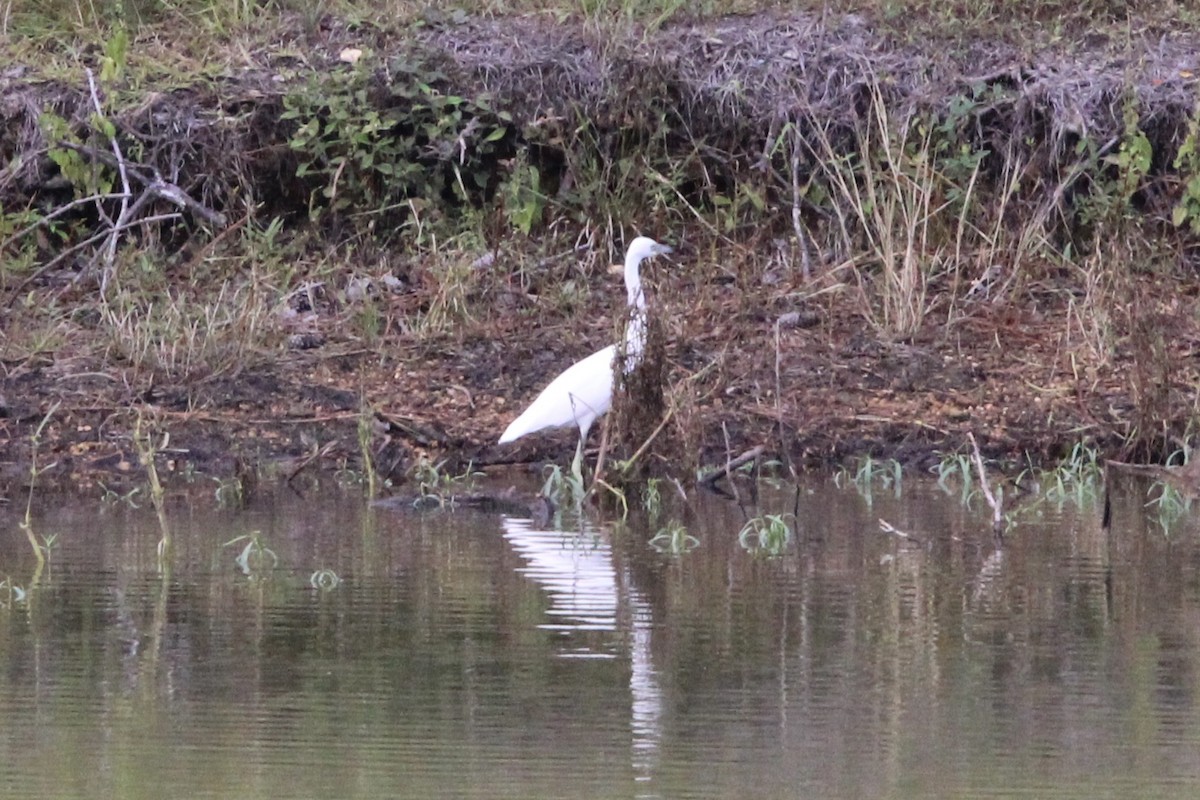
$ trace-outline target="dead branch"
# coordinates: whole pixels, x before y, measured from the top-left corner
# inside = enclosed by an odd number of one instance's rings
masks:
[[[726,462],[726,464],[698,479],[698,485],[711,485],[722,478],[725,477],[744,464],[755,460],[761,457],[765,451],[765,446],[759,445]]]
[[[993,512],[993,531],[998,534],[1004,532],[1004,523],[1002,506],[990,489],[981,453],[976,440],[972,432],[968,432],[967,436],[973,448],[974,461],[979,474],[980,485],[986,499]]]
[[[109,166],[119,168],[123,162],[126,174],[140,184],[149,199],[163,199],[187,211],[193,215],[217,227],[224,227],[227,221],[224,215],[205,206],[192,198],[178,186],[163,179],[156,168],[136,164],[126,161],[119,161],[109,154],[91,147],[67,141],[58,141],[56,145],[79,153]],[[113,197],[122,197],[121,193]]]

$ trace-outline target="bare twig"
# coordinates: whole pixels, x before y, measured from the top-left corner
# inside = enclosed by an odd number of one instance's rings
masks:
[[[797,477],[786,440],[782,406],[781,351],[781,325],[777,318],[774,328],[775,359],[774,364],[776,420],[778,429],[781,457],[785,459],[793,479]]]
[[[11,304],[27,286],[79,251],[94,244],[103,242],[101,255],[104,265],[100,280],[100,289],[102,297],[115,268],[116,250],[122,233],[132,227],[180,219],[180,213],[157,214],[138,219],[137,215],[152,199],[161,198],[212,224],[225,226],[224,216],[198,203],[177,186],[162,179],[157,170],[128,162],[115,135],[108,140],[112,153],[65,140],[57,142],[56,147],[73,151],[115,168],[119,174],[122,191],[98,193],[68,202],[0,242],[0,252],[19,239],[80,205],[93,204],[105,226],[103,230],[65,249],[24,279],[8,297],[6,306]],[[99,118],[105,117],[94,72],[89,68],[85,68],[92,107]],[[108,212],[104,204],[113,200],[120,202],[115,219]],[[144,190],[135,200],[131,179],[143,185]]]
[[[226,217],[221,213],[208,208],[191,197],[178,186],[165,180],[156,169],[132,163],[124,162],[126,174],[138,183],[142,185],[151,198],[160,198],[168,201],[215,226],[222,227],[226,224]],[[88,146],[66,141],[58,141],[56,146],[80,153],[110,166],[120,168],[120,163],[107,153]],[[112,197],[121,197],[119,193]]]
[[[111,226],[104,253],[105,268],[101,278],[101,295],[103,296],[113,269],[114,269],[119,226],[125,225],[128,218],[129,208],[129,200],[132,195],[126,163],[116,136],[111,136],[110,143],[121,180],[123,192],[120,202],[120,211],[115,222],[107,215],[102,203],[96,202],[97,211]],[[85,68],[90,94],[95,112],[100,119],[105,117],[99,97],[94,74],[90,68]]]
[[[124,193],[110,193],[87,196],[71,201],[40,217],[34,222],[11,235],[0,244],[0,251],[2,251],[31,232],[78,206],[101,201],[119,199],[125,196]]]
[[[726,423],[722,420],[722,430],[725,444],[726,462],[724,468],[724,475],[731,475],[732,471],[731,452],[730,440]],[[730,481],[730,486],[735,500],[740,508],[742,503],[736,482]]]
[[[595,469],[593,475],[593,480],[588,490],[589,495],[602,480],[603,468],[605,463],[606,457],[609,429],[609,421],[610,417],[606,415],[603,419],[601,425],[601,436]]]
[[[284,482],[289,483],[304,470],[314,462],[329,455],[337,446],[336,442],[332,441],[319,448],[314,447],[311,453],[299,461],[287,475]]]
[[[967,436],[973,448],[974,461],[978,472],[981,488],[987,501],[993,512],[993,530],[997,533],[1001,533],[1004,528],[1004,524],[1002,504],[997,499],[990,488],[980,450],[972,432],[968,432]]]

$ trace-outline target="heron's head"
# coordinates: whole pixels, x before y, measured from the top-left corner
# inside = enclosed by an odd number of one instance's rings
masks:
[[[626,257],[627,261],[637,263],[650,256],[673,253],[673,248],[667,245],[659,243],[647,237],[639,236],[633,240],[629,246]]]

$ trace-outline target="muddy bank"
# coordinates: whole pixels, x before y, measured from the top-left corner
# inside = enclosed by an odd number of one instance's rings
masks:
[[[5,219],[0,415],[0,478],[10,493],[28,479],[33,433],[54,408],[37,447],[46,482],[141,481],[132,435],[137,418],[156,431],[164,470],[182,475],[302,474],[306,469],[361,470],[365,451],[379,471],[399,482],[425,457],[448,470],[546,458],[565,463],[575,443],[570,432],[495,446],[503,427],[559,370],[612,341],[622,293],[607,268],[635,232],[677,244],[679,253],[647,276],[665,332],[670,420],[652,459],[684,475],[754,446],[811,468],[867,454],[923,468],[964,449],[973,431],[987,454],[1015,467],[1057,460],[1082,440],[1123,459],[1160,459],[1184,442],[1196,413],[1196,208],[1187,204],[1191,163],[1180,153],[1194,123],[1196,31],[1040,45],[998,42],[902,43],[862,18],[767,14],[610,35],[538,18],[436,21],[405,32],[350,26],[332,18],[304,32],[279,24],[306,60],[262,49],[246,68],[153,92],[152,74],[91,88],[20,65],[0,75],[0,148],[11,157],[0,177],[0,208],[23,210]],[[153,312],[192,292],[204,312],[161,320]],[[383,119],[363,156],[361,103]],[[125,178],[136,199],[101,196]],[[92,116],[102,103],[114,138]],[[39,115],[49,106],[63,122],[56,128]],[[894,198],[862,200],[867,186]]]
[[[1136,421],[1131,352],[1119,354],[1102,367],[1081,365],[1081,352],[1062,305],[976,310],[969,321],[951,329],[934,322],[909,342],[882,342],[842,300],[806,304],[804,326],[776,325],[776,315],[738,316],[712,327],[681,324],[667,347],[678,403],[673,426],[688,455],[666,466],[677,471],[724,463],[727,443],[733,455],[758,444],[809,469],[836,465],[861,455],[897,459],[909,466],[928,469],[950,453],[966,452],[966,433],[975,432],[985,453],[1014,468],[1055,462],[1082,440],[1113,456],[1123,453]],[[400,483],[424,453],[454,474],[474,466],[546,459],[566,464],[575,445],[572,432],[532,437],[502,448],[494,443],[506,424],[556,372],[604,341],[599,337],[548,350],[562,332],[544,329],[410,346],[388,341],[374,351],[289,353],[231,376],[133,390],[122,384],[123,370],[101,363],[30,361],[11,366],[2,383],[4,478],[10,489],[26,480],[31,434],[52,402],[60,403],[42,437],[40,464],[55,464],[42,480],[84,483],[142,480],[130,434],[137,414],[170,438],[159,458],[167,472],[232,476],[247,465],[285,478],[305,469],[361,469],[360,420],[371,420],[373,460],[380,471]],[[1197,316],[1187,311],[1157,320],[1172,368],[1164,393],[1164,420],[1186,420],[1193,410],[1196,370]],[[1194,300],[1200,284],[1169,288],[1172,297]],[[711,371],[697,385],[688,381],[707,367]]]

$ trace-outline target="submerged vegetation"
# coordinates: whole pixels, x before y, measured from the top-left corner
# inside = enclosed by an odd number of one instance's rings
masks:
[[[616,336],[621,300],[607,269],[636,232],[681,244],[676,262],[656,269],[654,308],[668,343],[664,418],[641,462],[682,474],[765,442],[787,463],[891,451],[845,478],[898,488],[902,462],[933,466],[971,430],[1005,464],[1052,463],[1083,440],[1093,466],[1109,455],[1160,460],[1196,427],[1196,370],[1183,355],[1200,329],[1195,259],[1200,238],[1200,105],[1194,76],[1178,66],[1200,46],[1200,19],[1190,5],[1101,0],[1065,10],[1060,3],[974,0],[949,15],[937,3],[687,4],[658,0],[545,4],[468,2],[449,12],[404,2],[307,4],[200,0],[0,3],[1,48],[14,67],[0,76],[0,280],[3,414],[29,431],[65,398],[45,441],[65,449],[100,409],[165,408],[177,441],[235,457],[309,452],[313,430],[337,430],[338,448],[317,450],[364,477],[373,496],[390,480],[414,480],[437,503],[453,495],[444,475],[515,456],[490,444],[544,378]],[[94,447],[144,451],[149,442],[108,422]]]

